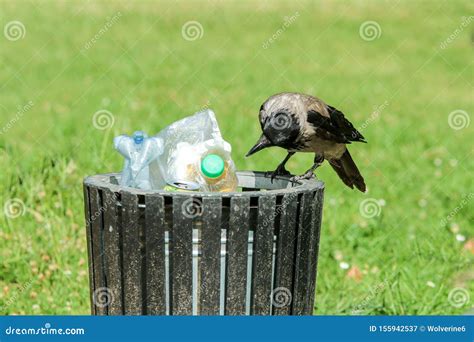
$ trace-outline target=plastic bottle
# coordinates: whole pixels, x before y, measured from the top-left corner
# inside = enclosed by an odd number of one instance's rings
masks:
[[[230,192],[237,190],[237,178],[233,166],[217,151],[212,151],[212,153],[207,153],[201,157],[200,166],[200,172],[201,176],[204,181],[202,185],[205,191]]]
[[[163,152],[163,142],[160,138],[154,137],[149,137],[142,131],[136,131],[132,137],[125,135],[118,136],[114,140],[115,149],[124,156],[125,160],[124,166],[121,177],[120,185],[138,188],[148,190],[164,186],[164,181],[156,160]],[[154,177],[149,176],[153,173]]]
[[[235,166],[230,158],[230,154],[225,150],[223,144],[216,144],[216,141],[207,141],[204,143],[193,146],[188,144],[183,144],[176,148],[173,171],[173,180],[167,184],[171,186],[164,189],[170,191],[198,191],[221,192],[229,192],[236,191],[238,183],[235,171]]]

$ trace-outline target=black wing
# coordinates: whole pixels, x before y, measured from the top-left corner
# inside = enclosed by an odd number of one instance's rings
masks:
[[[326,117],[311,109],[307,114],[307,121],[312,124],[319,136],[324,139],[340,143],[350,144],[352,142],[366,142],[364,137],[362,135],[345,117],[343,113],[333,107],[327,106],[330,117]]]

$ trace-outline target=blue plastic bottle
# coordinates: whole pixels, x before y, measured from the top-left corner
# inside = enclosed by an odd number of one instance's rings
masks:
[[[114,139],[114,145],[115,149],[124,156],[125,160],[124,166],[121,177],[120,185],[149,190],[161,185],[154,185],[149,173],[157,172],[158,167],[156,160],[163,152],[163,142],[160,138],[154,137],[149,137],[142,131],[135,131],[133,136],[121,135]]]

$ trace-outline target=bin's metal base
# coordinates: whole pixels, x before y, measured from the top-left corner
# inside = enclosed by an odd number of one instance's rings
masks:
[[[292,315],[312,314],[313,309],[324,184],[318,180],[291,181],[289,177],[279,177],[272,182],[261,172],[238,172],[239,185],[242,191],[230,193],[148,191],[118,186],[119,174],[96,175],[85,179],[84,189],[89,261],[92,313],[101,315],[144,314],[165,315],[205,315],[234,314]]]

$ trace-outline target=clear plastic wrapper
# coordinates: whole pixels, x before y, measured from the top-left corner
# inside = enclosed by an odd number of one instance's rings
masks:
[[[214,113],[210,110],[206,110],[173,123],[156,135],[164,144],[163,153],[155,160],[161,171],[158,175],[163,178],[167,185],[180,189],[206,191],[235,191],[237,187],[237,178],[235,172],[235,166],[231,158],[231,145],[223,140]],[[154,183],[159,183],[158,178]]]

